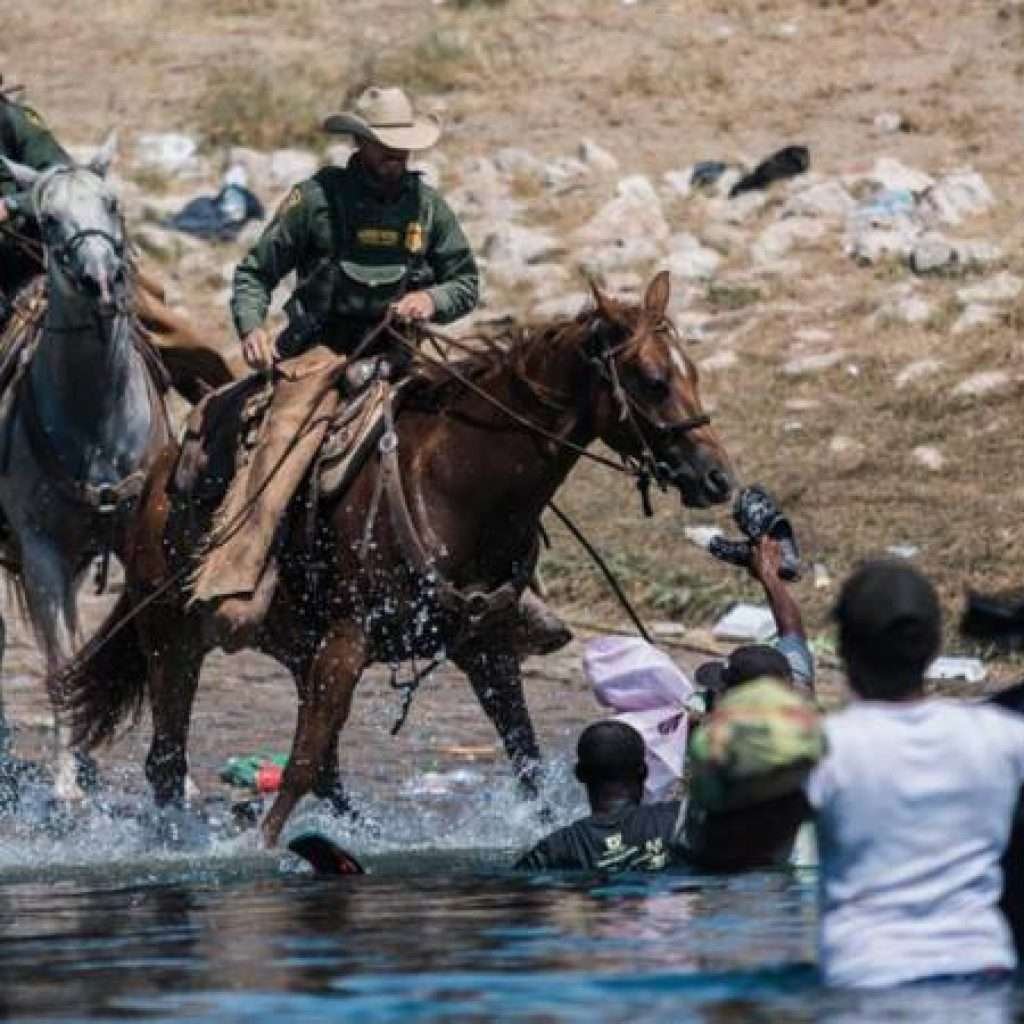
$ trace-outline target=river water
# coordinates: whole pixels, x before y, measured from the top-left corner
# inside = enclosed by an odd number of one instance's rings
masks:
[[[865,997],[824,991],[814,973],[815,876],[810,869],[722,878],[664,875],[524,877],[508,869],[512,858],[541,828],[507,786],[475,787],[464,777],[464,788],[411,785],[389,805],[367,808],[367,824],[343,834],[370,871],[366,877],[317,879],[290,855],[256,851],[252,833],[233,834],[225,819],[157,818],[141,796],[130,799],[113,787],[75,819],[54,818],[44,799],[26,799],[17,820],[0,828],[0,1015],[5,1019],[60,1021],[285,1021],[356,1020],[362,1022],[531,1021],[732,1022],[887,1021],[985,1022],[1024,1019],[1019,992],[936,985]],[[579,810],[578,795],[565,776],[552,782],[550,796],[559,818]],[[313,808],[299,814],[296,824],[338,829]]]

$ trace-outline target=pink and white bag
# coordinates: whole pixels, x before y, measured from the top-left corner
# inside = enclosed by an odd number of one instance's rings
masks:
[[[584,673],[600,704],[617,712],[613,717],[635,728],[644,739],[648,772],[645,788],[645,802],[654,802],[671,798],[676,784],[682,775],[687,746],[688,718],[697,692],[690,680],[666,654],[639,638],[622,636],[604,636],[586,643],[583,658]]]

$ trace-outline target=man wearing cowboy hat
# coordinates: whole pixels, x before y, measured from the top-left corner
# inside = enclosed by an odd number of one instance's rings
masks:
[[[31,207],[31,193],[23,190],[5,165],[0,161],[0,332],[10,315],[10,302],[20,287],[42,269],[41,261],[31,253],[31,244],[14,238],[13,231],[29,240],[38,240],[38,232]],[[41,171],[57,164],[72,164],[72,159],[56,140],[40,116],[32,109],[14,101],[12,95],[17,88],[3,89],[0,75],[0,156]]]
[[[283,340],[291,355],[305,347],[295,329],[304,316],[323,326],[323,340],[338,352],[350,352],[389,309],[402,317],[448,323],[468,314],[477,303],[479,284],[476,263],[462,229],[444,200],[407,168],[409,153],[433,147],[442,133],[436,120],[415,116],[409,100],[401,89],[370,87],[357,100],[352,111],[329,116],[323,124],[326,132],[353,135],[358,149],[345,168],[325,168],[292,190],[274,220],[235,272],[231,309],[247,364],[263,371],[280,355],[263,325],[275,285],[294,269],[299,282],[288,308],[292,325]]]
[[[231,307],[246,362],[255,370],[266,371],[280,358],[291,360],[275,375],[273,393],[253,451],[241,464],[218,512],[219,519],[246,524],[207,554],[193,582],[193,598],[210,606],[217,642],[228,648],[245,643],[262,621],[276,587],[277,563],[271,548],[276,529],[319,446],[338,404],[339,355],[351,356],[388,312],[412,320],[455,321],[475,308],[479,290],[478,269],[464,233],[443,198],[407,168],[410,152],[430,148],[441,135],[437,121],[415,116],[410,101],[399,88],[370,87],[360,95],[352,111],[329,116],[323,124],[326,132],[353,135],[357,149],[345,167],[325,167],[290,191],[270,225],[235,271]],[[275,286],[294,270],[297,286],[285,307],[290,323],[281,336],[273,340],[263,325]]]

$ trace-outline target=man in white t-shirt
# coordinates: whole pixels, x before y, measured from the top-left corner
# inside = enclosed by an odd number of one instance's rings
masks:
[[[820,863],[820,963],[826,982],[842,986],[876,987],[947,976],[1005,977],[1017,964],[1008,927],[998,907],[1002,884],[1001,862],[1024,775],[1024,719],[991,706],[924,697],[924,671],[939,649],[942,613],[931,583],[905,562],[873,562],[862,567],[845,583],[836,609],[841,653],[855,701],[826,720],[828,752],[807,780],[806,795],[816,815]]]

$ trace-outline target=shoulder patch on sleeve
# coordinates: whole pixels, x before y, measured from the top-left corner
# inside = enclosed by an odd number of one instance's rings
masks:
[[[22,106],[21,111],[26,121],[37,128],[46,129],[46,124],[42,117],[37,112],[31,108]]]
[[[275,212],[274,219],[278,219],[291,210],[301,204],[303,197],[300,187],[294,186],[281,202]]]

